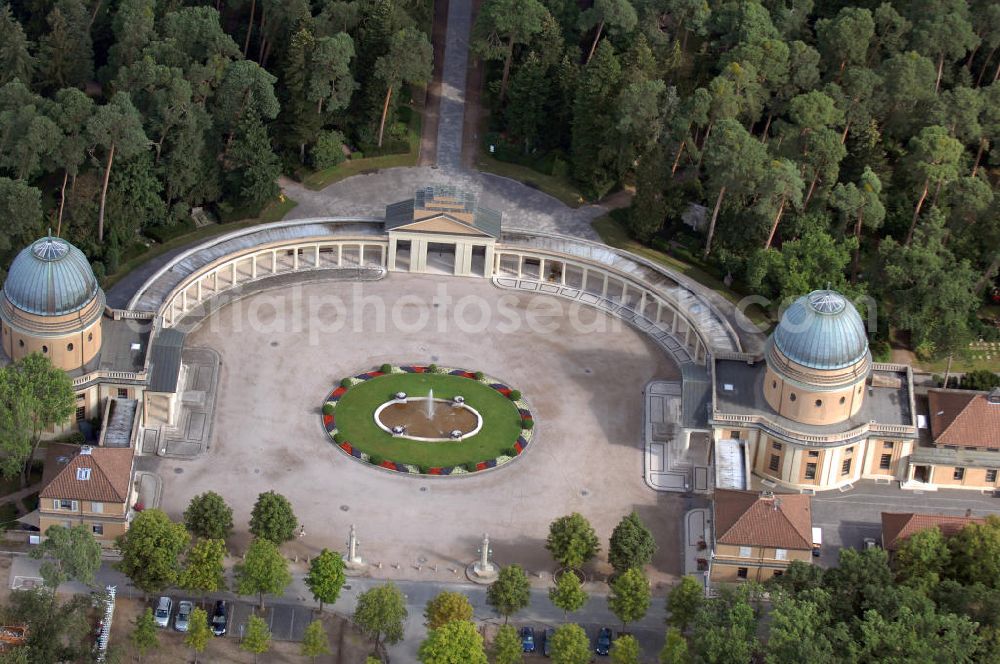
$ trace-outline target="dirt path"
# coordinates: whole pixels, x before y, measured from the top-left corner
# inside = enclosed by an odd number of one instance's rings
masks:
[[[422,125],[421,141],[418,162],[418,166],[434,166],[437,161],[437,139],[439,127],[442,81],[449,0],[436,0],[434,4],[434,13],[432,33],[433,57],[433,63],[432,81],[427,87],[423,111],[424,115]]]

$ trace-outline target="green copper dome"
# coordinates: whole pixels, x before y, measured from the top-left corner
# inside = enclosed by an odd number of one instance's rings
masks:
[[[11,304],[22,311],[39,315],[63,315],[83,309],[98,294],[99,286],[88,261],[80,250],[61,238],[47,237],[38,240],[21,251],[11,264],[3,289],[4,294]]]
[[[864,358],[868,352],[868,340],[862,319],[853,305],[842,294],[829,290],[816,290],[796,300],[784,313],[772,336],[772,341],[785,357],[800,365],[820,370],[834,370],[851,366]]]

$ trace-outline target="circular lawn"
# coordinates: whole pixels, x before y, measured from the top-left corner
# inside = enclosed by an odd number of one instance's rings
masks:
[[[341,448],[355,456],[384,467],[407,472],[450,474],[480,470],[502,464],[521,452],[530,437],[531,413],[511,400],[511,388],[486,378],[481,381],[468,372],[457,370],[447,373],[430,373],[426,367],[405,367],[389,373],[374,372],[353,377],[348,387],[335,390],[326,401],[334,405],[333,412],[324,418],[327,429]],[[449,399],[459,396],[482,417],[482,428],[478,433],[458,441],[419,441],[393,435],[379,427],[375,420],[375,409],[394,398],[395,393],[404,392],[410,398],[425,398],[431,389],[435,399]]]

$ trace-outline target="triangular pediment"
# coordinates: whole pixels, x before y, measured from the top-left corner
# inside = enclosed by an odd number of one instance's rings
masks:
[[[389,232],[408,232],[436,234],[465,235],[479,237],[492,237],[471,224],[454,218],[446,214],[441,214],[397,226]]]

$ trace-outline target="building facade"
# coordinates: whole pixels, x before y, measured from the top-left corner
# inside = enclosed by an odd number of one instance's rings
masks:
[[[910,367],[899,365],[873,363],[864,326],[857,309],[841,294],[828,290],[813,292],[796,300],[787,310],[766,344],[764,355],[717,354],[712,365],[712,397],[710,423],[714,440],[738,440],[743,447],[747,466],[766,486],[805,491],[821,491],[839,488],[863,479],[906,481],[910,454],[918,437]]]

